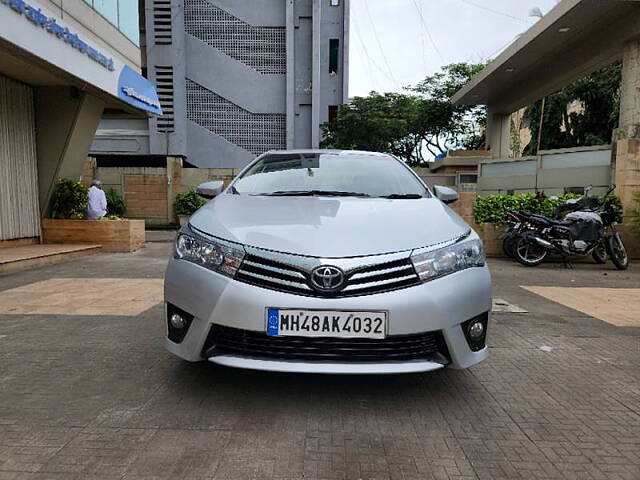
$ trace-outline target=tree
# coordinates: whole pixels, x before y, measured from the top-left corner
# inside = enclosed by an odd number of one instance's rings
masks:
[[[617,128],[620,104],[621,64],[615,63],[570,84],[558,92],[546,98],[540,150],[605,144],[611,141],[612,130]],[[527,108],[526,114],[529,120],[532,139],[523,152],[528,155],[535,155],[538,149],[537,142],[541,109],[541,100]],[[583,107],[580,112],[568,112],[568,105],[575,101],[581,102]]]
[[[372,92],[366,97],[356,97],[347,105],[343,106],[335,119],[331,122],[323,125],[324,139],[323,146],[345,149],[357,149],[383,151],[399,156],[411,165],[425,163],[425,153],[435,156],[455,147],[476,148],[484,144],[484,127],[486,123],[486,115],[484,107],[453,106],[450,98],[477,73],[485,66],[461,63],[443,67],[443,71],[427,77],[417,85],[406,90],[410,93],[380,93]]]
[[[420,108],[420,101],[418,97],[404,94],[392,93],[381,94],[376,92],[372,92],[366,97],[354,97],[350,103],[342,107],[337,116],[333,121],[322,126],[324,134],[323,146],[343,149],[381,151],[391,153],[411,162],[416,141],[413,133]]]

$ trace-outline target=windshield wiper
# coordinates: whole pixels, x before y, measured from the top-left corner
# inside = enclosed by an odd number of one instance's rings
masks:
[[[417,199],[424,198],[423,195],[419,194],[392,194],[384,196],[383,196],[379,198],[392,199]]]
[[[318,190],[301,190],[299,191],[279,191],[268,193],[259,194],[259,195],[274,196],[325,196],[348,197],[361,197],[365,198],[371,196],[365,193],[342,191]]]

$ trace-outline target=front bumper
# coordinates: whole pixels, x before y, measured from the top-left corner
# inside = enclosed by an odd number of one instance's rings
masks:
[[[421,285],[379,294],[344,298],[328,298],[306,297],[259,287],[240,282],[185,261],[170,259],[165,278],[165,301],[193,315],[193,320],[183,340],[179,344],[167,339],[167,347],[171,352],[188,361],[200,361],[205,359],[224,365],[262,370],[295,372],[334,373],[403,373],[429,371],[448,365],[453,368],[466,368],[485,359],[488,353],[487,347],[472,352],[461,326],[463,322],[491,310],[491,278],[487,267],[471,268]],[[213,355],[209,358],[203,357],[203,348],[213,324],[253,332],[265,332],[265,307],[307,309],[377,311],[388,311],[388,336],[407,335],[438,331],[442,333],[450,361],[422,360],[355,363],[347,362],[307,362],[298,360],[286,361],[278,359],[253,358],[234,355]]]

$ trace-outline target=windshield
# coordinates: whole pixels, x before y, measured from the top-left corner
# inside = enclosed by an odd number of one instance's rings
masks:
[[[315,154],[274,154],[263,157],[247,170],[234,184],[233,193],[261,195],[321,195],[408,198],[430,197],[429,192],[419,180],[400,162],[389,156],[358,154],[341,155],[332,153]]]

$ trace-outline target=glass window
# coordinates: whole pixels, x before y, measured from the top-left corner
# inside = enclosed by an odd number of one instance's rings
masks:
[[[118,0],[93,0],[94,9],[98,12],[114,25],[118,26]]]
[[[137,45],[139,45],[139,19],[138,2],[130,0],[119,0],[119,30]]]
[[[340,45],[339,39],[330,39],[329,54],[329,74],[338,74],[339,55],[339,51]]]
[[[136,45],[140,45],[139,38],[140,33],[138,2],[135,0],[83,0],[115,26]]]
[[[340,0],[330,0],[330,5],[333,6],[339,6],[340,4]]]
[[[410,195],[420,197],[430,197],[429,192],[407,167],[391,156],[354,154],[273,154],[265,156],[254,164],[234,185],[238,193],[259,195],[279,193],[300,193],[318,191],[325,192],[350,192],[377,197],[393,195]]]

